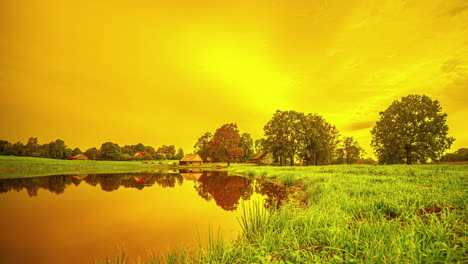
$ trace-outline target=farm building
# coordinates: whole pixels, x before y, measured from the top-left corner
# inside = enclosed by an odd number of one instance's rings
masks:
[[[200,156],[197,154],[187,154],[179,161],[179,165],[200,165],[202,164],[202,160]]]
[[[261,164],[265,163],[265,160],[267,156],[267,152],[259,152],[257,153],[251,157],[251,159],[247,162],[252,163]]]
[[[145,156],[146,153],[144,152],[136,152],[133,157],[136,157]]]
[[[86,155],[82,154],[77,154],[79,155],[69,157],[69,159],[74,160],[88,160],[88,157]]]

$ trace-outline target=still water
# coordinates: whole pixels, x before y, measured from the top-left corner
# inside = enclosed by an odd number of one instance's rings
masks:
[[[267,206],[283,201],[287,196],[285,186],[261,179],[255,180],[237,176],[228,176],[226,172],[180,171],[168,171],[155,173],[98,174],[80,175],[65,175],[18,179],[0,179],[0,263],[93,263],[97,260],[116,255],[116,246],[124,246],[128,255],[133,258],[140,256],[144,259],[149,249],[156,253],[183,247],[188,249],[197,247],[198,243],[207,239],[209,229],[222,231],[223,238],[232,239],[241,231],[237,219],[241,215],[243,206],[249,206],[249,203],[261,203]]]

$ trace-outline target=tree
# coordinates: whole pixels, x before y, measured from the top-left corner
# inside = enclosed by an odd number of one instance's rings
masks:
[[[71,151],[71,156],[75,156],[82,153],[82,151],[78,148],[76,148]]]
[[[222,161],[227,161],[229,167],[230,163],[233,159],[244,156],[243,149],[239,147],[240,141],[240,137],[238,129],[236,124],[232,123],[230,124],[226,124],[216,130],[212,140],[209,143],[209,151],[212,153],[215,160]]]
[[[100,151],[101,155],[101,159],[108,160],[121,160],[122,158],[122,152],[120,147],[118,144],[110,142],[106,142],[101,145]]]
[[[361,159],[361,155],[365,153],[363,149],[359,146],[359,142],[355,141],[353,137],[344,137],[342,146],[340,149],[342,150],[343,160],[346,164],[352,164],[356,162],[360,157]]]
[[[300,148],[304,138],[304,129],[300,126],[303,126],[305,117],[303,113],[292,111],[283,111],[277,110],[270,121],[264,126],[264,130],[266,139],[266,144],[268,149],[279,162],[282,166],[285,158],[289,158],[291,167],[293,166],[295,156]]]
[[[372,146],[378,159],[380,164],[390,164],[401,163],[412,164],[416,162],[426,163],[427,159],[436,160],[451,146],[455,139],[448,136],[448,125],[446,124],[447,114],[442,112],[442,108],[437,100],[433,100],[429,97],[425,95],[409,95],[401,98],[401,101],[396,100],[384,111],[380,113],[380,118],[372,130]]]
[[[255,147],[255,152],[266,152],[267,150],[266,142],[265,138],[262,138],[255,140],[255,144],[254,149]]]
[[[100,158],[100,153],[98,149],[94,147],[92,148],[91,148],[85,151],[84,154],[86,156],[91,160],[94,160]]]
[[[205,134],[198,139],[196,144],[194,145],[195,153],[196,153],[202,158],[204,162],[207,162],[207,158],[211,156],[211,154],[209,148],[209,142],[212,140],[213,136],[210,132],[206,132]]]
[[[301,150],[301,156],[305,164],[310,165],[322,165],[326,164],[329,165],[332,163],[337,145],[339,142],[339,133],[336,127],[327,122],[324,118],[316,114],[309,114],[305,117],[303,127],[304,141]]]
[[[55,141],[53,141],[48,144],[48,150],[50,159],[51,158],[58,159],[62,159],[66,157],[66,154],[67,148],[63,140],[58,139]]]
[[[156,153],[156,149],[155,151],[154,147],[150,146],[145,146],[145,150],[144,151],[148,154],[152,155],[153,157]]]
[[[26,145],[26,155],[28,156],[39,157],[41,153],[40,152],[40,146],[38,143],[38,138],[36,137],[30,137]]]
[[[18,141],[10,146],[10,147],[7,151],[9,155],[21,156],[25,156],[27,152],[25,147],[22,143]]]
[[[137,152],[145,152],[146,148],[145,147],[142,143],[138,143],[137,145],[133,146],[133,154]]]
[[[441,158],[440,161],[453,162],[468,161],[468,148],[461,148],[456,151],[452,153],[448,153]]]
[[[9,148],[11,147],[11,143],[5,140],[0,140],[0,154],[4,155],[8,155],[10,153],[7,153]]]
[[[185,156],[184,152],[182,148],[179,148],[177,153],[175,157],[175,159],[179,160],[183,158]]]
[[[165,158],[166,159],[170,160],[174,159],[174,158],[176,154],[175,146],[174,145],[170,145],[168,146],[164,145],[158,149],[157,153],[164,154]]]
[[[169,145],[167,148],[165,154],[166,152],[166,159],[171,160],[175,159],[176,151],[175,146],[173,145]]]
[[[250,159],[254,152],[253,147],[253,140],[250,135],[251,134],[246,133],[243,133],[240,138],[240,142],[239,146],[243,149],[244,154],[241,158],[241,162],[245,162]]]

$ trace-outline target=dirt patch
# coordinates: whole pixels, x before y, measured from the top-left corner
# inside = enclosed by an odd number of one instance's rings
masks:
[[[417,211],[418,215],[431,214],[431,213],[438,214],[442,211],[442,208],[438,206],[433,206],[429,207],[426,207]]]

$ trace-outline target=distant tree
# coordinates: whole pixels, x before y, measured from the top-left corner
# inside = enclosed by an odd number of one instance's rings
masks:
[[[353,137],[344,137],[342,144],[342,148],[344,156],[344,162],[347,164],[352,164],[356,162],[365,152],[364,151],[359,145],[360,144],[356,141],[355,141]]]
[[[175,159],[179,160],[183,158],[185,156],[184,152],[182,148],[179,148],[177,153],[175,157]]]
[[[409,95],[402,98],[401,101],[396,100],[384,111],[380,113],[380,118],[372,130],[372,145],[380,164],[388,164],[401,163],[412,164],[416,162],[426,163],[427,159],[436,160],[449,148],[455,139],[448,136],[448,125],[446,124],[447,114],[443,113],[439,102],[425,95]]]
[[[156,154],[156,151],[154,147],[150,146],[145,146],[145,150],[144,151],[149,154],[153,156]]]
[[[166,154],[166,159],[171,160],[173,160],[175,158],[176,154],[176,150],[174,145],[170,145],[167,147]]]
[[[174,159],[174,158],[176,154],[175,146],[173,145],[168,145],[170,146],[163,145],[158,149],[157,153],[163,154],[165,157],[165,159],[169,159],[170,160]]]
[[[305,118],[302,126],[303,132],[303,143],[300,154],[305,164],[310,165],[330,165],[334,158],[336,148],[339,142],[339,133],[336,127],[327,122],[324,118],[316,114],[308,114]]]
[[[133,156],[132,156],[127,153],[123,153],[122,156],[122,160],[127,161],[132,160]]]
[[[240,138],[240,142],[239,146],[243,149],[244,154],[241,158],[241,162],[245,162],[250,159],[250,158],[254,153],[254,148],[253,144],[254,144],[253,140],[250,135],[251,134],[245,133],[243,133]]]
[[[101,155],[101,159],[108,160],[121,160],[122,158],[122,152],[120,147],[118,144],[110,142],[106,142],[101,145],[100,151]]]
[[[158,152],[154,155],[154,159],[157,160],[164,160],[165,158],[166,157],[162,154]]]
[[[62,159],[66,158],[67,147],[65,144],[63,140],[58,139],[54,141],[53,141],[48,144],[48,149],[49,155],[47,155],[51,158],[58,159]]]
[[[121,150],[123,154],[127,154],[132,157],[134,156],[132,155],[134,155],[136,151],[134,151],[134,146],[132,145],[126,145],[122,147],[121,146]]]
[[[36,137],[30,137],[26,145],[26,155],[28,156],[37,157],[41,156],[40,150],[40,146],[38,143],[38,138]]]
[[[71,151],[71,156],[75,156],[79,154],[82,154],[82,151],[78,148],[76,148]]]
[[[289,158],[290,164],[293,167],[295,157],[304,139],[304,130],[302,127],[304,124],[304,119],[305,117],[303,113],[292,111],[283,111],[277,110],[270,121],[264,126],[264,130],[266,139],[266,143],[268,150],[272,153],[275,158],[279,160],[280,165],[283,165],[285,158]]]
[[[255,140],[255,144],[254,148],[256,153],[259,152],[263,152],[267,151],[266,141],[265,138],[262,138]]]
[[[211,156],[209,149],[209,142],[212,140],[213,136],[210,132],[206,132],[205,134],[198,139],[196,144],[194,145],[195,153],[196,153],[202,158],[204,162],[207,162],[207,158]]]
[[[95,160],[100,158],[100,154],[98,149],[94,147],[92,148],[91,148],[85,151],[84,154],[86,156],[91,160]]]
[[[133,146],[133,153],[140,152],[145,152],[146,150],[145,146],[141,143],[136,144],[138,145]]]
[[[72,149],[67,147],[64,154],[64,158],[68,157],[73,156],[72,154],[73,150]]]
[[[333,161],[333,164],[344,164],[345,162],[345,153],[343,148],[341,147],[340,147],[336,149],[335,158]]]
[[[209,143],[209,150],[213,155],[214,159],[220,161],[227,161],[229,167],[231,161],[244,155],[243,150],[239,145],[240,143],[240,137],[238,129],[236,124],[232,123],[230,124],[226,124],[216,130],[212,140]]]
[[[11,143],[5,140],[0,140],[0,154],[4,155],[8,155],[7,150],[11,147]]]
[[[22,143],[18,141],[10,146],[9,147],[7,151],[8,153],[8,155],[21,156],[25,156],[27,152],[25,151],[27,151],[25,147]]]
[[[441,161],[451,162],[468,161],[468,148],[461,148],[456,151],[452,153],[448,153],[443,156],[440,160]]]
[[[149,153],[147,153],[143,156],[142,156],[144,160],[154,160],[155,158]]]

